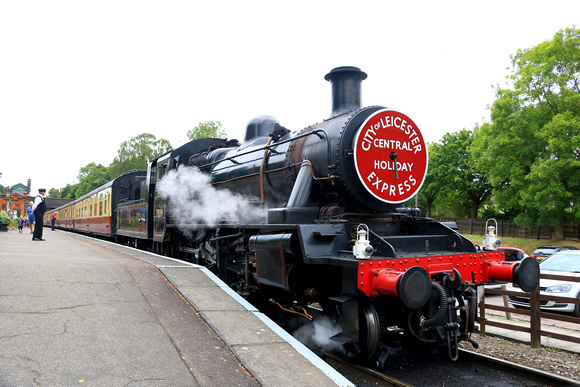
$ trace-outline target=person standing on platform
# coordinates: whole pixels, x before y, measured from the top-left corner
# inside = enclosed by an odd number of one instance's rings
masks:
[[[22,233],[25,221],[24,218],[25,217],[21,215],[18,220],[18,229],[19,233]]]
[[[29,204],[29,206],[26,211],[27,211],[28,216],[27,217],[27,226],[28,226],[30,230],[30,234],[33,234],[34,230],[35,223],[35,219],[34,214],[32,208],[34,203],[32,202],[34,201],[30,201]]]
[[[43,230],[43,217],[46,210],[46,206],[44,196],[46,192],[46,189],[40,187],[39,191],[39,195],[36,196],[34,203],[32,207],[32,211],[34,212],[35,220],[35,226],[32,241],[42,241],[46,240],[42,238]]]
[[[54,212],[51,217],[51,230],[54,231],[55,231],[55,222],[57,217],[57,213],[55,212]]]

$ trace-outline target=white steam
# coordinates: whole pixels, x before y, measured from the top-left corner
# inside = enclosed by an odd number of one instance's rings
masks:
[[[220,223],[234,224],[247,223],[265,223],[267,210],[254,204],[250,204],[246,198],[224,189],[217,189],[210,184],[210,177],[194,167],[181,166],[176,170],[172,170],[163,177],[159,184],[159,192],[168,199],[169,209],[172,218],[176,220],[180,226],[185,227],[195,225],[214,226]]]
[[[323,316],[318,318],[310,323],[307,324],[294,331],[293,336],[302,343],[309,346],[314,346],[326,351],[332,352],[333,351],[340,351],[342,347],[338,342],[331,340],[331,337],[341,332],[341,328],[336,324],[335,324],[327,317]]]

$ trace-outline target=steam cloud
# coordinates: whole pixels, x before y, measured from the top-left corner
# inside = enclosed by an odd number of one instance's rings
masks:
[[[328,317],[322,316],[312,322],[305,325],[294,331],[293,336],[305,345],[315,346],[326,351],[341,351],[341,346],[338,342],[331,340],[331,337],[342,331],[341,328],[332,322]]]
[[[265,223],[267,210],[249,203],[247,199],[225,189],[220,190],[213,187],[210,182],[210,176],[203,173],[194,167],[181,166],[176,170],[170,171],[159,183],[159,192],[168,199],[169,210],[172,218],[183,228],[189,228],[193,225],[200,224],[211,227],[220,223],[239,224],[242,220],[246,222]]]

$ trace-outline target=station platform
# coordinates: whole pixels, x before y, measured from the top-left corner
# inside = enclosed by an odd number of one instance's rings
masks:
[[[239,296],[205,268],[127,247],[74,234],[45,228],[43,241],[32,241],[32,236],[26,230],[21,234],[14,230],[0,233],[0,386],[69,386],[73,385],[114,386],[351,386],[354,385]]]

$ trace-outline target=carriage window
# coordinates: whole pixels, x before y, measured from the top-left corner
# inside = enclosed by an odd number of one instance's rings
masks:
[[[158,181],[160,181],[167,172],[168,168],[168,164],[166,163],[159,167]]]

